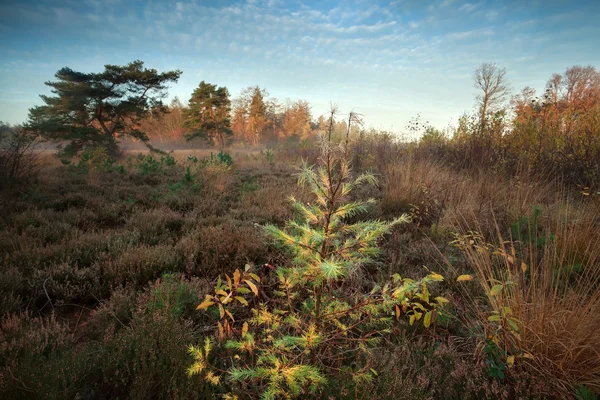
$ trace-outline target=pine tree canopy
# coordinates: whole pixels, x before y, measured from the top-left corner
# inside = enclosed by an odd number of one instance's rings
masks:
[[[69,142],[63,151],[66,155],[73,155],[85,146],[101,146],[107,148],[110,154],[115,154],[118,150],[118,138],[126,136],[142,141],[153,150],[147,135],[139,129],[139,124],[149,111],[161,106],[162,100],[166,95],[167,84],[178,80],[182,72],[178,70],[159,73],[154,69],[146,69],[142,61],[137,60],[123,66],[113,65],[105,65],[105,70],[100,73],[84,73],[75,71],[67,67],[60,69],[56,74],[57,81],[44,83],[51,88],[54,96],[40,95],[46,105],[30,108],[27,129],[34,132],[47,139]]]
[[[189,106],[185,113],[185,125],[195,131],[188,136],[188,140],[197,137],[209,139],[217,143],[223,148],[227,141],[233,134],[230,118],[231,104],[230,96],[226,87],[219,87],[202,81],[192,94],[189,102]]]

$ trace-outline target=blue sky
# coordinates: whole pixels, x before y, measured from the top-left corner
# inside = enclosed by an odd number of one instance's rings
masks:
[[[441,128],[456,122],[461,113],[474,108],[473,70],[482,62],[494,62],[507,68],[509,81],[515,92],[528,85],[540,90],[553,72],[561,72],[575,64],[600,66],[600,0],[580,1],[533,0],[529,1],[454,0],[340,1],[253,0],[239,1],[155,1],[120,0],[4,1],[0,5],[0,120],[12,123],[24,122],[30,107],[41,104],[38,94],[50,93],[44,84],[63,66],[86,72],[99,72],[105,63],[122,64],[137,59],[158,70],[181,69],[184,75],[169,91],[186,101],[201,80],[228,87],[233,96],[249,85],[260,85],[281,101],[301,99],[311,102],[315,116],[327,111],[330,102],[338,103],[342,111],[354,110],[363,114],[367,125],[402,132],[410,118],[421,112],[422,118]]]

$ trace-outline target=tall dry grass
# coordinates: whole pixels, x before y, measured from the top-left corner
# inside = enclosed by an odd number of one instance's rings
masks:
[[[479,170],[457,171],[431,158],[422,158],[406,153],[385,168],[382,212],[428,212],[428,223],[463,235],[464,259],[445,259],[450,268],[449,276],[473,272],[481,286],[462,285],[459,312],[467,327],[479,326],[498,335],[498,326],[487,320],[493,312],[509,306],[520,329],[513,333],[508,325],[502,325],[500,346],[510,354],[518,355],[516,364],[526,365],[541,375],[548,377],[548,396],[568,397],[579,384],[598,392],[600,386],[600,199],[583,196],[556,183]],[[526,220],[525,237],[513,237],[515,225]],[[504,288],[500,295],[486,296],[500,281]],[[538,220],[533,221],[532,212],[536,207],[542,210]],[[532,354],[534,359],[518,358],[525,354]]]
[[[501,312],[504,306],[509,308],[519,329],[515,330],[506,325],[500,328],[500,345],[511,355],[530,354],[534,357],[521,360],[547,378],[556,392],[568,397],[578,385],[584,385],[596,392],[600,391],[600,228],[595,219],[595,209],[582,204],[578,208],[578,218],[573,219],[573,212],[567,206],[548,219],[546,227],[535,233],[536,237],[519,240],[515,238],[504,239],[498,230],[497,239],[491,244],[470,236],[471,245],[462,247],[469,263],[487,296],[487,303],[473,295],[474,290],[466,290],[465,295],[478,324],[485,327],[487,332],[498,331],[498,323],[492,323],[488,319],[493,311]],[[491,296],[492,288],[498,284],[503,285],[502,292]]]
[[[383,174],[384,191],[381,206],[384,213],[388,211],[410,211],[413,206],[428,207],[430,213],[435,214],[432,222],[450,228],[460,224],[471,226],[486,219],[491,222],[492,215],[506,225],[531,211],[533,205],[541,205],[553,208],[561,206],[562,191],[558,191],[552,182],[536,181],[520,177],[508,178],[502,174],[491,171],[459,171],[445,166],[441,161],[430,158],[417,157],[410,153],[406,153],[387,166]],[[495,230],[494,224],[485,224],[486,232],[493,234]]]

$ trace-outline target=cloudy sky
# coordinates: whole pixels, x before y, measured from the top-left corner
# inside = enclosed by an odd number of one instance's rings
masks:
[[[157,70],[182,69],[182,79],[170,89],[170,95],[186,100],[201,80],[228,87],[233,96],[249,85],[258,85],[267,89],[272,96],[282,101],[302,99],[312,103],[314,116],[326,112],[330,102],[338,103],[342,111],[354,110],[363,114],[367,125],[402,132],[410,118],[418,114],[440,128],[455,122],[460,114],[474,107],[473,71],[481,62],[494,62],[507,68],[511,85],[516,91],[527,85],[540,89],[553,72],[560,72],[575,64],[600,66],[600,1],[520,0],[516,1],[466,0],[328,1],[262,0],[231,1],[43,0],[2,1],[0,7],[0,120],[12,123],[25,122],[29,107],[41,104],[38,94],[49,93],[45,83],[63,66],[86,72],[100,72],[104,64],[123,64],[138,58]]]

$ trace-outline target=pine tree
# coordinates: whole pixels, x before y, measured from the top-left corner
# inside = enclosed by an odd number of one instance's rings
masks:
[[[292,198],[292,204],[298,215],[283,229],[270,225],[266,227],[267,233],[293,257],[291,265],[277,266],[271,282],[262,282],[249,265],[244,272],[236,270],[233,276],[217,282],[214,293],[206,296],[199,309],[217,308],[219,312],[217,343],[209,340],[203,349],[192,346],[189,353],[197,360],[188,370],[190,375],[202,374],[208,382],[217,385],[226,383],[234,393],[240,391],[260,394],[263,399],[298,397],[308,394],[317,394],[332,379],[345,379],[358,385],[372,380],[376,374],[371,367],[371,348],[380,343],[390,331],[395,317],[406,315],[411,325],[418,320],[429,326],[445,299],[430,299],[427,284],[444,279],[435,272],[418,282],[394,276],[392,282],[383,286],[373,284],[365,295],[363,287],[354,287],[348,278],[358,275],[362,266],[373,261],[379,253],[378,242],[396,224],[409,221],[406,214],[393,221],[362,221],[350,223],[348,219],[366,210],[373,202],[353,200],[350,193],[358,186],[375,182],[374,176],[368,173],[354,175],[348,161],[349,137],[352,125],[360,121],[353,112],[349,116],[346,135],[339,144],[334,144],[332,136],[335,125],[333,109],[330,116],[328,129],[323,137],[320,165],[316,168],[306,165],[302,167],[299,183],[309,187],[315,198],[312,204],[305,204]],[[251,306],[246,296],[254,293],[257,300],[251,311],[251,317],[237,322],[233,305]],[[261,302],[261,290],[270,300]]]
[[[264,99],[263,93],[257,86],[253,90],[251,101],[249,106],[248,121],[248,126],[250,133],[251,143],[254,145],[258,145],[261,141],[263,134],[263,132],[267,124],[267,108]]]
[[[227,88],[214,85],[202,81],[192,94],[188,107],[185,111],[185,125],[195,131],[188,136],[188,140],[197,137],[207,138],[218,144],[221,149],[223,149],[232,135],[230,115],[231,109],[231,102],[229,93]]]
[[[143,62],[138,60],[124,66],[106,65],[103,73],[86,73],[78,72],[66,67],[59,70],[55,75],[58,81],[46,83],[56,96],[40,96],[47,105],[31,108],[26,129],[48,139],[68,143],[62,152],[66,156],[73,155],[86,146],[104,146],[110,155],[116,155],[118,151],[118,138],[125,136],[140,140],[153,149],[145,132],[139,130],[139,124],[149,111],[161,104],[161,99],[165,97],[168,83],[177,81],[181,74],[179,70],[159,73],[154,69],[146,69]]]

